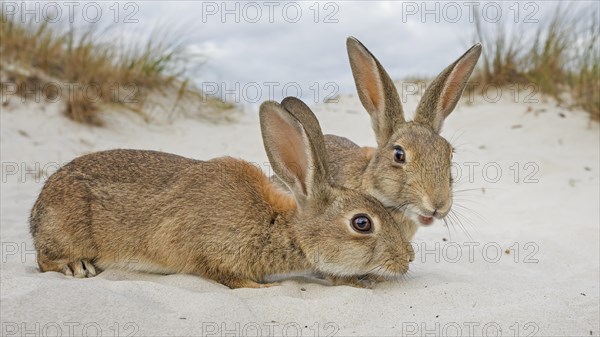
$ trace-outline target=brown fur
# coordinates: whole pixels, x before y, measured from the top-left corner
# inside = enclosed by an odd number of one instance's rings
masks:
[[[369,148],[362,148],[345,138],[332,135],[325,135],[326,148],[334,182],[352,189],[363,191],[375,197],[385,205],[397,221],[405,226],[406,240],[411,240],[419,226],[413,221],[404,221],[407,210],[416,220],[416,213],[443,218],[449,211],[452,204],[452,185],[450,172],[453,147],[439,135],[443,121],[454,109],[481,53],[481,46],[477,44],[439,74],[426,90],[418,106],[414,121],[410,122],[405,121],[403,110],[396,88],[385,70],[374,56],[357,39],[350,37],[347,41],[348,53],[359,97],[366,110],[370,114],[378,145],[377,149]],[[394,162],[394,148],[397,144],[406,151],[407,160],[406,164],[399,164]],[[383,102],[375,105],[371,102]]]
[[[323,137],[318,125],[304,126],[277,103],[268,101],[261,106],[261,126],[265,147],[275,171],[294,194],[280,192],[257,167],[241,160],[228,157],[200,161],[160,152],[136,150],[116,150],[93,153],[75,159],[50,177],[43,188],[31,212],[30,227],[38,255],[40,271],[56,271],[79,277],[92,277],[101,269],[116,267],[163,273],[187,273],[209,278],[232,288],[269,286],[260,283],[266,275],[302,271],[317,271],[328,276],[349,280],[370,270],[381,276],[399,275],[407,270],[411,252],[404,244],[401,229],[378,201],[359,192],[331,186],[325,159]],[[349,218],[358,213],[370,214],[376,229],[372,234],[359,234],[351,229]],[[290,144],[287,139],[295,139],[302,144]]]

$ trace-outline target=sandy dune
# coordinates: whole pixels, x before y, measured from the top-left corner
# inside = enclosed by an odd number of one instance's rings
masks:
[[[1,267],[1,327],[3,336],[40,335],[86,335],[156,336],[161,335],[246,336],[267,335],[304,336],[421,336],[428,335],[475,336],[550,336],[599,335],[599,271],[600,133],[598,124],[589,123],[585,112],[564,110],[553,103],[514,103],[511,97],[496,103],[461,104],[448,120],[443,134],[459,149],[455,157],[458,178],[455,210],[471,236],[464,234],[457,220],[448,229],[439,222],[419,230],[415,239],[416,259],[407,278],[377,285],[372,289],[328,286],[321,281],[299,276],[288,278],[279,288],[231,290],[214,282],[187,275],[154,275],[110,269],[91,279],[73,279],[57,273],[38,273],[27,221],[28,213],[43,183],[45,173],[51,173],[59,166],[84,153],[113,148],[157,149],[200,159],[229,154],[262,164],[267,161],[260,138],[257,112],[246,112],[236,124],[212,125],[192,120],[180,120],[168,125],[144,125],[136,116],[111,115],[106,129],[79,126],[59,115],[60,105],[24,104],[15,99],[1,111],[2,180],[1,207],[2,262]],[[344,96],[339,102],[314,107],[325,132],[341,134],[363,145],[375,145],[368,118],[356,97]],[[417,102],[411,98],[404,106],[411,113]]]

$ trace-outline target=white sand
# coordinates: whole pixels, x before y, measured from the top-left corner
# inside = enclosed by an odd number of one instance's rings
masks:
[[[473,242],[459,229],[445,228],[441,222],[419,230],[416,237],[417,257],[406,279],[379,284],[373,289],[329,286],[315,280],[296,277],[275,288],[231,290],[217,283],[188,275],[156,275],[109,269],[92,279],[74,279],[54,272],[38,273],[27,223],[28,213],[43,183],[32,173],[22,176],[24,168],[46,167],[52,173],[55,163],[64,163],[83,153],[113,148],[157,149],[201,159],[228,154],[261,163],[266,163],[256,113],[246,113],[239,123],[215,126],[192,120],[179,120],[169,125],[145,125],[135,117],[113,116],[106,129],[79,126],[60,116],[58,105],[22,104],[15,100],[1,112],[2,169],[1,218],[2,253],[1,274],[1,331],[3,336],[42,335],[77,335],[203,335],[208,336],[243,335],[364,336],[485,335],[522,336],[599,335],[599,200],[600,140],[598,124],[590,124],[584,112],[564,110],[551,103],[519,104],[507,100],[497,103],[461,104],[448,120],[444,133],[459,148],[455,159],[462,169],[462,177],[455,189],[475,189],[457,193],[456,202],[482,215],[454,207],[474,224],[467,226]],[[324,131],[344,135],[363,145],[375,144],[367,116],[355,97],[343,97],[340,103],[315,107]],[[502,170],[502,176],[496,184],[483,180],[481,166],[496,162]],[[534,167],[524,168],[531,161],[540,169],[533,177],[538,183],[522,182]],[[470,184],[466,162],[481,163]],[[511,165],[517,162],[521,170],[516,184]],[[405,104],[406,111],[414,111],[415,101]],[[494,179],[494,167],[487,172]]]

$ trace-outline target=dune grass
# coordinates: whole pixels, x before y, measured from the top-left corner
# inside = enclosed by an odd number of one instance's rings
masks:
[[[592,120],[600,121],[600,65],[598,4],[578,6],[572,4],[558,5],[550,17],[540,20],[533,32],[518,24],[508,24],[502,21],[486,26],[476,14],[475,19],[475,40],[481,41],[483,48],[482,60],[472,80],[482,87],[488,84],[503,86],[517,84],[534,84],[541,93],[550,95],[563,104],[580,108],[588,112]]]
[[[99,31],[98,27],[91,25],[76,29],[68,29],[57,24],[20,22],[13,17],[1,15],[0,34],[2,42],[0,49],[1,56],[0,65],[3,72],[8,72],[9,82],[16,84],[17,95],[36,87],[47,95],[48,91],[60,92],[66,105],[65,114],[75,121],[91,124],[101,124],[101,104],[117,104],[139,112],[139,106],[150,92],[170,87],[180,96],[190,92],[197,94],[202,94],[190,86],[184,75],[189,64],[201,64],[200,56],[189,53],[184,41],[171,38],[175,35],[168,32],[154,32],[153,37],[143,42],[137,42],[118,40],[102,40],[103,34],[107,30]],[[221,104],[222,109],[231,109],[231,105]],[[42,90],[48,87],[55,90]]]

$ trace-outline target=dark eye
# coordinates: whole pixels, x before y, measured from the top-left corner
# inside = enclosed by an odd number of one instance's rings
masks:
[[[395,146],[394,149],[394,160],[398,163],[405,163],[406,157],[405,153],[402,147],[400,146]]]
[[[372,232],[372,222],[370,218],[366,215],[364,214],[358,214],[353,217],[351,221],[351,224],[354,230],[360,233],[368,233]]]

